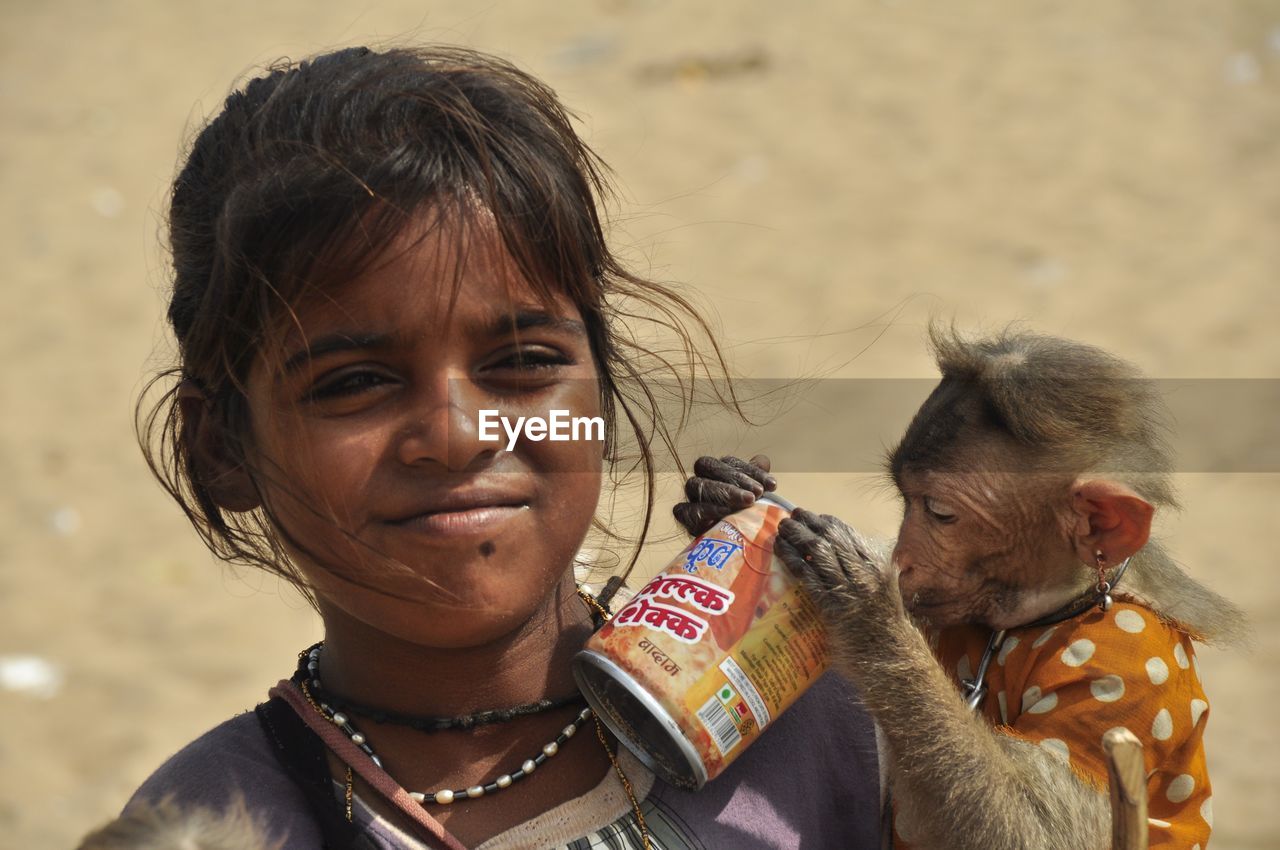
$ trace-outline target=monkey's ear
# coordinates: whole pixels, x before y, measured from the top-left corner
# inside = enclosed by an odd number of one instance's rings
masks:
[[[224,435],[212,419],[209,403],[203,391],[192,382],[183,380],[176,392],[182,423],[182,438],[188,449],[192,467],[191,472],[196,482],[206,488],[214,502],[221,508],[233,512],[245,512],[259,507],[261,503],[257,490],[243,461],[235,457],[227,445]]]
[[[1114,566],[1138,551],[1148,540],[1155,508],[1131,489],[1120,483],[1104,479],[1082,479],[1074,482],[1071,489],[1074,520],[1073,541],[1077,554],[1084,563],[1091,565],[1096,564],[1098,551],[1102,553],[1105,564]]]

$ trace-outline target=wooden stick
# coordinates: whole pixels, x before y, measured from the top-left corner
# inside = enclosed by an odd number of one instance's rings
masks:
[[[1107,757],[1112,821],[1112,850],[1148,850],[1148,806],[1145,768],[1142,744],[1132,732],[1122,727],[1106,732],[1102,744]]]

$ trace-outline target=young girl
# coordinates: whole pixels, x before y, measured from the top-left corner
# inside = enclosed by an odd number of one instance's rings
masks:
[[[181,352],[174,385],[144,421],[152,466],[216,555],[279,573],[305,592],[324,621],[324,641],[301,652],[297,669],[256,711],[223,723],[174,756],[136,792],[131,811],[170,797],[176,805],[217,809],[242,794],[253,818],[268,825],[284,848],[554,847],[751,848],[878,846],[880,800],[875,742],[870,723],[848,686],[824,679],[720,779],[695,795],[664,786],[607,735],[575,690],[569,665],[603,606],[575,586],[573,562],[595,517],[604,474],[622,457],[620,423],[633,433],[650,486],[655,463],[649,446],[666,432],[647,395],[654,360],[627,336],[619,318],[652,313],[694,350],[687,324],[707,329],[677,293],[626,273],[606,247],[598,208],[603,168],[573,132],[567,114],[546,86],[502,61],[459,49],[372,51],[357,47],[272,70],[235,93],[198,136],[174,185],[169,221],[175,283],[168,314]],[[494,411],[510,421],[558,412],[606,423],[604,440],[488,439],[479,411]]]

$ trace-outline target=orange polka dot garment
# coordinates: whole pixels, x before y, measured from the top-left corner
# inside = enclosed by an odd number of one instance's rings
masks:
[[[1209,707],[1200,683],[1191,638],[1143,606],[1117,601],[1108,613],[1095,609],[1053,626],[1010,630],[988,670],[986,699],[980,710],[997,731],[1029,740],[1068,762],[1078,775],[1104,789],[1108,782],[1101,737],[1111,728],[1126,727],[1142,741],[1148,775],[1150,848],[1205,849],[1212,826],[1211,792],[1202,740]],[[964,626],[941,631],[935,652],[946,670],[957,681],[973,677],[991,634],[987,628]]]

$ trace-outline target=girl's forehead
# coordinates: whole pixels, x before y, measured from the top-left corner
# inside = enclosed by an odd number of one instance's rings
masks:
[[[352,277],[329,281],[327,285],[304,289],[287,316],[284,328],[287,336],[310,333],[311,326],[369,322],[386,325],[424,324],[439,332],[456,325],[465,331],[476,325],[490,325],[531,311],[581,321],[581,313],[567,295],[548,286],[535,286],[505,246],[490,216],[478,216],[459,221],[429,213],[416,217]]]

